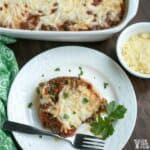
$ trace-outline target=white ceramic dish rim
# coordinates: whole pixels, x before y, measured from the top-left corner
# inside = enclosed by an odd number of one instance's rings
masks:
[[[142,27],[147,26],[149,26],[149,30],[150,28],[150,23],[148,22],[138,22],[140,23],[136,23],[131,25],[124,30],[120,35],[117,41],[117,56],[119,60],[122,65],[128,72],[137,77],[141,78],[150,79],[150,74],[145,74],[135,71],[128,66],[123,57],[121,53],[122,51],[120,45],[121,47],[120,40],[121,38],[122,40],[125,35],[126,37],[126,33],[130,30],[137,28],[143,29],[142,28]],[[150,33],[150,29],[149,31]]]
[[[58,35],[62,34],[67,35],[80,35],[93,34],[97,35],[98,34],[109,33],[113,33],[118,32],[122,29],[128,24],[131,19],[133,19],[136,14],[138,10],[139,4],[139,0],[135,0],[134,11],[131,11],[131,13],[129,13],[129,10],[127,12],[125,17],[122,22],[118,25],[109,29],[100,30],[90,31],[40,31],[30,30],[16,29],[12,29],[0,27],[0,31],[6,33],[4,32],[9,33],[16,33],[21,34],[21,33],[25,35],[31,34],[36,35],[50,35],[48,34],[54,35]],[[129,9],[129,6],[128,7],[127,9]],[[127,3],[129,3],[128,0]],[[132,7],[131,5],[130,7]]]

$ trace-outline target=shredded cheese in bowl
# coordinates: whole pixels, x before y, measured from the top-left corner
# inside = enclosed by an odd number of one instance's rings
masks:
[[[122,54],[125,61],[130,68],[137,72],[145,74],[150,74],[150,33],[143,33],[135,35],[134,35],[129,38],[123,45],[122,50]]]

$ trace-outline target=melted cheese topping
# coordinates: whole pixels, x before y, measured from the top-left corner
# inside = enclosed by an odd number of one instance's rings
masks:
[[[142,33],[144,34],[135,35],[129,38],[124,44],[122,48],[122,53],[126,63],[127,63],[129,67],[138,72],[146,74],[150,74],[150,34]]]
[[[51,114],[61,122],[62,126],[62,127],[61,131],[68,132],[66,131],[70,129],[73,127],[77,128],[78,127],[84,122],[98,112],[101,106],[105,104],[106,104],[106,100],[100,97],[90,89],[88,89],[88,87],[84,85],[79,85],[79,86],[75,88],[71,88],[73,87],[69,85],[65,85],[59,93],[58,98],[58,102],[54,103],[50,97],[49,95],[45,95],[45,89],[46,87],[40,89],[43,96],[42,97],[40,100],[40,102],[42,105],[47,104],[50,102],[51,104],[45,109],[42,110],[45,112]],[[67,94],[65,97],[64,94]]]
[[[123,16],[124,12],[124,7],[125,3],[124,0],[68,0],[0,0],[0,26],[11,28],[18,28],[37,30],[89,30],[109,28],[119,23]]]

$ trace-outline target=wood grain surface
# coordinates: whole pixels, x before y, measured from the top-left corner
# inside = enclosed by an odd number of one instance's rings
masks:
[[[59,46],[70,45],[75,45],[84,46],[96,49],[99,51],[101,51],[107,55],[111,57],[116,61],[118,62],[115,51],[116,47],[116,41],[118,37],[119,33],[107,40],[102,42],[88,43],[77,43],[59,42],[55,42],[27,40],[19,40],[18,38],[18,42],[10,46],[13,49],[17,59],[20,68],[29,60],[34,56],[45,50]],[[150,145],[150,79],[143,79],[137,78],[127,73],[133,84],[136,93],[138,105],[138,115],[136,125],[133,133],[130,139],[126,145],[124,149],[125,150],[134,150],[135,146],[134,139],[147,139]],[[146,21],[150,21],[150,0],[140,0],[140,5],[139,10],[137,16],[129,23],[131,24],[137,22]]]

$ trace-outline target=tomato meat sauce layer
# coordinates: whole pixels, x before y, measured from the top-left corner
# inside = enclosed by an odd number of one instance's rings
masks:
[[[107,102],[108,101],[96,92],[96,91],[90,83],[80,78],[76,77],[59,77],[50,80],[46,82],[40,83],[38,87],[38,100],[40,104],[39,107],[39,111],[40,119],[44,127],[51,130],[51,131],[64,137],[72,136],[80,125],[84,123],[87,123],[92,120],[95,119],[96,115],[101,113],[101,112],[105,111]]]

